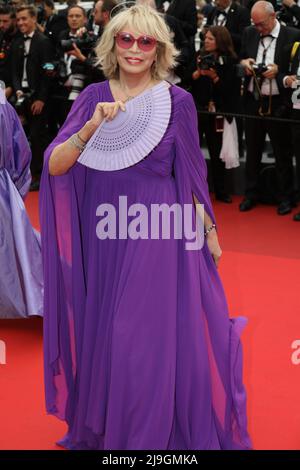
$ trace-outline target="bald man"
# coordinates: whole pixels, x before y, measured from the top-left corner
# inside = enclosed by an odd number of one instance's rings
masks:
[[[286,45],[300,39],[300,34],[298,30],[281,25],[278,21],[271,3],[264,1],[257,1],[251,11],[251,16],[253,25],[245,29],[242,41],[241,56],[246,75],[244,90],[245,109],[246,114],[259,116],[261,110],[265,116],[265,120],[257,119],[246,119],[245,131],[247,156],[246,163],[246,184],[245,197],[240,206],[240,211],[247,211],[255,207],[259,199],[259,175],[262,156],[266,135],[269,135],[275,157],[278,193],[274,195],[278,203],[277,214],[282,215],[290,213],[293,205],[293,173],[290,140],[290,127],[288,123],[271,121],[267,119],[268,115],[281,117],[284,103],[282,82],[278,75],[278,69],[283,60]],[[254,71],[253,67],[255,63],[264,65],[267,69],[258,78],[258,87],[254,77]]]

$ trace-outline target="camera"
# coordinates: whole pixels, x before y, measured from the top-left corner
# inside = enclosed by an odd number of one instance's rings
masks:
[[[267,65],[263,63],[259,63],[259,64],[254,63],[252,66],[252,67],[255,72],[256,76],[260,76],[269,69]]]
[[[32,90],[31,92],[23,93],[21,96],[17,97],[17,99],[14,106],[15,106],[16,111],[19,116],[24,116],[26,115],[26,111],[28,104],[31,100],[32,96],[34,92]]]
[[[85,33],[82,37],[66,39],[62,39],[60,42],[60,45],[63,52],[68,52],[74,49],[74,44],[80,49],[88,49],[92,48],[95,43],[98,37],[93,34]]]
[[[208,70],[211,68],[215,68],[217,64],[216,58],[215,58],[214,54],[208,54],[201,57],[201,55],[198,59],[198,66],[200,70]]]
[[[227,56],[221,56],[217,57],[213,54],[208,54],[203,56],[199,56],[197,61],[198,63],[198,67],[200,70],[204,70],[215,69],[219,66],[225,65],[227,60]]]
[[[70,76],[71,90],[67,99],[72,101],[76,99],[84,87],[85,78],[86,78],[84,74],[75,73],[77,74],[73,74]]]

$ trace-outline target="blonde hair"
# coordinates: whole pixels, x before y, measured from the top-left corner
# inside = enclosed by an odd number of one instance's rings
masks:
[[[103,34],[95,49],[97,57],[96,65],[99,65],[107,79],[115,79],[119,77],[119,69],[115,52],[115,35],[122,30],[126,26],[142,34],[147,34],[153,36],[157,41],[157,57],[156,61],[151,68],[152,77],[157,80],[161,80],[167,77],[170,70],[176,66],[176,59],[179,54],[171,40],[171,33],[162,15],[149,6],[140,5],[136,5],[124,10],[114,16],[105,27]]]

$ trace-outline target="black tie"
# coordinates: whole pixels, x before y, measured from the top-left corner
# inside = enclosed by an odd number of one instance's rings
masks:
[[[226,11],[222,10],[219,10],[218,8],[217,12],[217,16],[222,15],[225,17],[227,16],[227,15]]]
[[[24,42],[28,40],[31,40],[31,37],[29,36],[23,36],[23,38]]]

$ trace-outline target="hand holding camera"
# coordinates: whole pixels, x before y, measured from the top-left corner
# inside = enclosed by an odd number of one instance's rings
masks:
[[[215,54],[210,54],[203,56],[199,56],[197,59],[197,69],[193,74],[192,76],[194,80],[198,79],[201,76],[206,76],[210,77],[213,81],[214,82],[218,81],[219,78],[216,69],[217,66],[220,65],[220,57],[218,61],[214,55]]]
[[[255,60],[252,58],[247,58],[249,59],[245,59],[240,62],[240,65],[243,67],[245,75],[249,75],[247,76],[253,75],[253,65],[255,64]]]
[[[278,66],[275,64],[269,64],[266,68],[267,70],[262,73],[262,76],[267,79],[271,79],[275,78],[278,73]]]
[[[67,52],[68,55],[71,55],[75,57],[82,62],[84,62],[87,58],[81,51],[78,47],[74,41],[73,45],[73,49]]]

